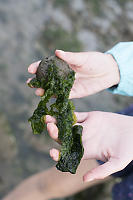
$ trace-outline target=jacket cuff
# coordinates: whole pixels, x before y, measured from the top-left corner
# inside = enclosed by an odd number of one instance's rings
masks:
[[[117,94],[129,96],[133,96],[133,42],[120,42],[111,49],[106,52],[106,54],[111,54],[113,56],[117,63],[119,68],[120,74],[120,80],[119,84],[108,89],[108,91],[109,91],[114,94]]]

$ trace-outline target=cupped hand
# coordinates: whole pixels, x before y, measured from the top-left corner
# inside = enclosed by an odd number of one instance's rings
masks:
[[[84,154],[83,159],[97,159],[105,162],[104,164],[97,167],[86,173],[83,178],[84,182],[91,181],[97,179],[102,179],[108,176],[125,168],[133,159],[133,118],[131,117],[117,114],[102,112],[94,111],[96,112],[87,112],[75,113],[77,117],[77,124],[83,125],[82,141],[84,149]],[[58,129],[56,125],[56,120],[47,114],[45,123],[47,123],[47,128],[49,133],[52,138],[58,142]],[[54,161],[58,161],[59,157],[59,150],[55,149],[51,149],[50,154]]]
[[[72,88],[70,94],[69,98],[79,98],[87,96],[95,93],[100,91],[118,84],[120,80],[120,76],[118,67],[116,62],[113,57],[109,54],[106,54],[98,52],[85,52],[79,53],[65,52],[60,50],[56,50],[55,52],[56,56],[57,56],[68,63],[70,67],[71,68],[76,72],[75,76],[75,80]],[[32,64],[31,64],[28,69],[29,73],[34,74],[35,74],[39,65],[40,61],[37,62]],[[36,90],[36,95],[42,96],[44,94],[44,90],[40,88]],[[31,80],[30,78],[28,82]]]

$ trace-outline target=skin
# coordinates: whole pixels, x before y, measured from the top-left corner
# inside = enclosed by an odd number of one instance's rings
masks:
[[[12,191],[6,196],[1,200],[46,200],[59,198],[63,198],[74,194],[94,185],[107,181],[108,181],[112,178],[110,177],[102,181],[96,181],[88,182],[83,184],[82,177],[86,170],[91,169],[98,166],[98,163],[94,160],[85,160],[81,162],[75,175],[73,175],[69,173],[63,173],[58,170],[54,167],[51,168],[42,172],[36,174],[26,179],[21,183]]]
[[[133,127],[132,125],[133,121],[132,117],[115,114],[111,113],[99,112],[91,112],[87,113],[76,113],[78,121],[83,127],[83,133],[82,140],[84,148],[84,155],[83,159],[99,159],[105,161],[105,164],[93,169],[88,171],[83,177],[83,182],[91,181],[97,179],[102,179],[110,175],[115,172],[119,171],[126,167],[132,160],[133,150],[132,144],[133,136]],[[73,86],[70,93],[70,98],[79,98],[93,94],[100,91],[118,84],[120,81],[120,76],[118,67],[116,62],[112,56],[108,54],[104,54],[99,52],[87,52],[79,53],[65,52],[60,50],[56,50],[55,53],[57,56],[67,62],[72,69],[76,72],[76,78]],[[46,121],[48,131],[50,135],[54,140],[58,141],[58,130],[56,126],[56,121],[49,116],[46,116],[49,118]],[[51,149],[50,152],[50,156],[56,161],[58,161],[59,155],[59,151],[56,149]],[[28,71],[33,74],[36,72],[39,62],[33,64],[29,66]],[[45,91],[41,89],[37,89],[36,92],[37,95],[43,95]]]
[[[79,124],[83,126],[82,138],[82,142],[84,147],[84,153],[83,160],[94,159],[102,160],[106,164],[101,165],[96,168],[94,168],[85,173],[83,177],[83,181],[86,182],[98,179],[103,179],[108,176],[123,169],[132,161],[133,149],[132,143],[133,137],[133,128],[132,124],[133,122],[133,118],[127,116],[116,114],[96,111],[96,112],[75,113],[77,117]],[[58,130],[51,118],[51,122],[47,122],[47,128],[51,137],[57,140],[58,134]],[[53,148],[50,152],[51,157],[57,162],[59,155],[59,151]]]
[[[20,184],[2,200],[31,200],[29,199],[47,200],[53,198],[58,198],[67,196],[78,192],[86,188],[110,179],[109,175],[122,169],[132,160],[133,150],[132,142],[133,140],[133,118],[128,116],[124,116],[117,114],[102,112],[93,112],[77,113],[76,114],[78,121],[77,123],[83,125],[83,134],[82,138],[84,149],[85,149],[84,156],[78,168],[76,175],[73,175],[69,173],[63,173],[55,169],[54,167],[41,173],[36,174],[25,180]],[[111,55],[96,52],[74,53],[57,50],[55,54],[62,59],[66,61],[69,65],[76,73],[76,79],[70,94],[70,98],[78,98],[90,95],[110,87],[118,84],[120,80],[120,76],[117,64]],[[58,130],[56,124],[56,120],[50,116],[46,116],[47,129],[52,139],[58,142]],[[31,64],[28,69],[29,73],[35,74],[40,61]],[[59,150],[55,149],[51,149],[50,152],[51,157],[56,161],[58,160]],[[36,90],[36,95],[41,96],[46,92],[41,88]],[[95,159],[100,159],[106,162],[104,165],[99,166]],[[86,183],[83,184],[82,177]],[[30,78],[27,82],[28,82],[32,79]]]
[[[75,79],[75,81],[71,90],[69,99],[75,98],[79,98],[87,96],[103,90],[119,83],[120,79],[119,72],[117,65],[117,64],[111,55],[98,52],[87,52],[79,53],[65,52],[60,50],[56,50],[55,52],[56,56],[57,56],[68,63],[71,68],[76,72]],[[32,64],[31,64],[28,69],[29,73],[34,74],[35,74],[40,61],[37,62]],[[40,88],[35,91],[36,95],[41,96],[44,94],[44,90]],[[31,79],[27,80],[30,81]]]

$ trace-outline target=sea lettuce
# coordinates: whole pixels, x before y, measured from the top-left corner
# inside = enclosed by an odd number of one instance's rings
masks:
[[[59,132],[59,139],[61,143],[60,156],[59,160],[56,166],[58,170],[65,172],[69,172],[75,174],[78,166],[83,155],[84,150],[82,144],[82,126],[78,125],[74,125],[76,122],[76,117],[74,113],[74,106],[71,100],[69,100],[69,95],[75,79],[75,72],[63,61],[55,56],[51,56],[51,57],[43,59],[39,66],[36,74],[36,78],[32,79],[28,85],[39,88],[43,88],[45,91],[44,96],[42,96],[37,108],[32,115],[29,120],[34,134],[40,134],[46,129],[45,120],[45,115],[50,115],[55,117],[57,121],[57,125]],[[49,100],[54,97],[56,101],[49,106],[48,104]]]

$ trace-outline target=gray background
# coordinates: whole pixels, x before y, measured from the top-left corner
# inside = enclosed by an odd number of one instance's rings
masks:
[[[26,79],[31,76],[27,73],[27,68],[29,64],[53,53],[55,49],[62,49],[72,51],[90,51],[94,50],[104,52],[120,41],[129,41],[133,39],[133,0],[100,0],[102,1],[94,0],[92,1],[86,0],[5,0],[0,0],[0,198],[4,195],[22,180],[30,175],[48,168],[55,164],[50,158],[48,153],[51,146],[56,144],[47,136],[33,136],[31,130],[30,126],[27,121],[40,99],[34,95],[33,90],[29,89],[25,83]],[[78,100],[74,100],[76,110],[81,111],[101,110],[115,112],[120,110],[128,106],[132,102],[132,98],[110,94],[109,92],[105,91],[95,95]],[[110,191],[110,187],[105,186],[98,196],[94,190],[91,199],[111,199]],[[88,199],[85,195],[81,194],[70,198],[77,199]]]

